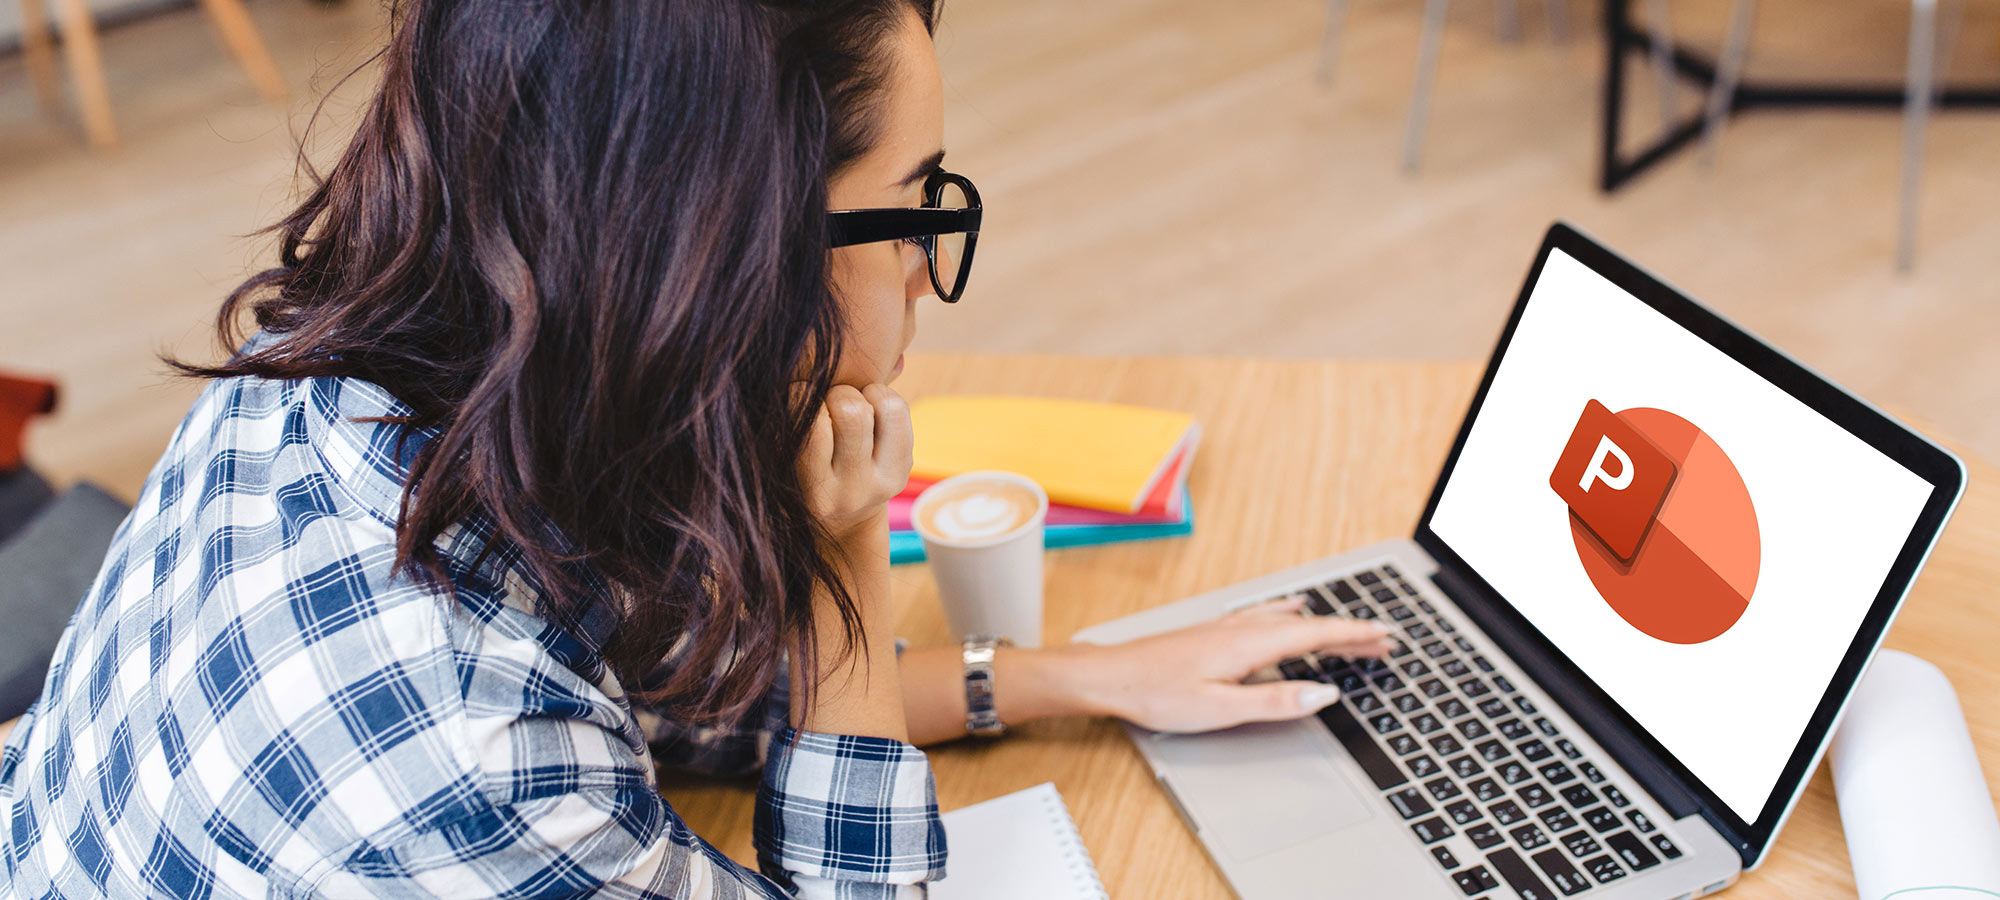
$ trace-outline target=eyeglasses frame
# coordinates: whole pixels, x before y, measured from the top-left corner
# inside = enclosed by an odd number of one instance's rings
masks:
[[[828,213],[832,248],[893,240],[918,239],[927,256],[931,281],[940,299],[947,303],[956,303],[962,295],[968,278],[982,216],[982,207],[978,192],[970,180],[961,174],[937,170],[927,176],[924,187],[925,206],[913,208],[881,208],[832,211]],[[962,232],[966,237],[953,288],[947,292],[938,270],[937,237]],[[968,206],[962,210],[938,207],[944,187],[956,185],[964,192]]]

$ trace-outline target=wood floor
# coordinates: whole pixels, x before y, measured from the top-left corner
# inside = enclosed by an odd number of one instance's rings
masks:
[[[1497,41],[1490,0],[1454,5],[1422,170],[1411,178],[1396,168],[1420,17],[1418,0],[1354,0],[1333,86],[1312,79],[1324,16],[1318,0],[951,0],[937,41],[946,79],[949,166],[977,180],[989,210],[970,293],[961,304],[921,309],[919,349],[1131,354],[1480,358],[1486,354],[1543,228],[1567,218],[1868,398],[1912,412],[1992,459],[2000,452],[2000,112],[1942,112],[1930,128],[1918,270],[1904,277],[1891,268],[1901,118],[1894,112],[1753,112],[1729,123],[1712,170],[1683,155],[1608,198],[1593,188],[1601,46],[1592,5],[1573,4],[1569,42],[1548,39],[1539,0],[1527,2],[1523,41]],[[75,124],[42,117],[18,56],[0,60],[0,367],[58,375],[68,390],[64,412],[34,433],[29,452],[59,478],[88,477],[130,496],[182,414],[195,386],[163,375],[156,353],[209,353],[210,317],[224,292],[272,255],[268,241],[245,237],[273,219],[293,196],[293,143],[317,100],[382,39],[378,5],[259,0],[251,10],[297,93],[289,109],[265,107],[194,9],[112,30],[102,40],[124,148],[107,156],[86,150]],[[1763,2],[1751,76],[1900,80],[1908,4]],[[1972,3],[1955,43],[1951,77],[2000,84],[2000,6]],[[318,158],[337,143],[370,85],[365,74],[333,93],[313,140]],[[1719,44],[1725,0],[1674,2],[1675,30],[1700,45]],[[1629,126],[1642,131],[1657,122],[1651,84],[1635,64]]]

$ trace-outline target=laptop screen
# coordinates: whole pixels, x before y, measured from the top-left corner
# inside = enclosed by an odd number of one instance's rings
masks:
[[[1756,822],[1933,492],[1934,485],[1555,247],[1525,305],[1429,521],[1433,533],[1745,822]]]

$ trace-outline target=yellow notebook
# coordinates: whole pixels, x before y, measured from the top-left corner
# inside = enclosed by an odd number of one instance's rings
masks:
[[[1201,430],[1191,414],[1130,405],[1040,397],[961,395],[923,398],[910,404],[915,439],[912,478],[935,480],[970,471],[999,468],[1026,476],[1041,484],[1053,502],[1124,513],[1137,512],[1161,479],[1172,473],[1183,479],[1192,462],[1176,467],[1168,465],[1184,450],[1191,455]]]

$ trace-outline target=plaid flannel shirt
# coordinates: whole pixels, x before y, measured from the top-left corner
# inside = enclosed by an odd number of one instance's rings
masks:
[[[393,573],[394,528],[406,464],[427,434],[355,419],[411,412],[375,384],[324,378],[285,382],[242,377],[210,383],[173,437],[59,645],[40,700],[11,735],[0,758],[1,897],[568,897],[918,897],[943,871],[945,847],[929,764],[921,750],[895,740],[791,731],[782,689],[767,700],[763,728],[690,730],[633,705],[595,652],[602,628],[571,634],[535,614],[534,595],[504,548],[477,560],[488,530],[471,521],[439,538],[457,599]],[[722,774],[762,771],[754,837],[763,874],[748,872],[692,833],[656,791],[654,760]]]

